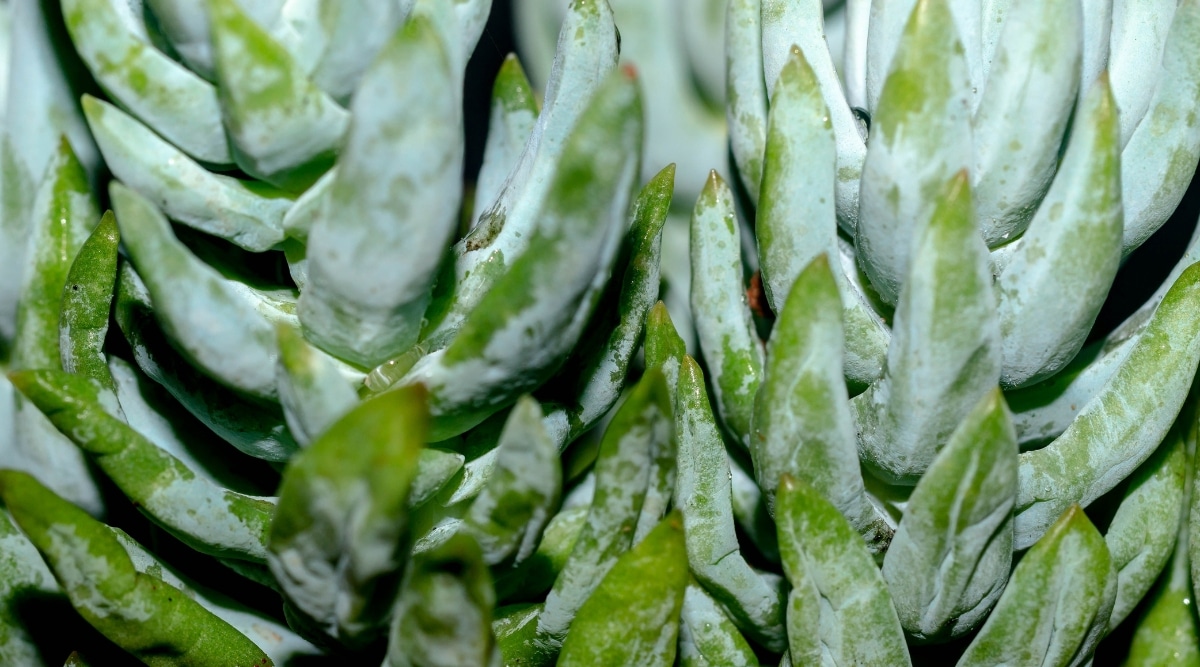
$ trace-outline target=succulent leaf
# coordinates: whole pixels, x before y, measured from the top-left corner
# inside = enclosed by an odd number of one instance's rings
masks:
[[[1087,664],[1106,627],[1116,593],[1117,579],[1110,555],[1102,537],[1078,505],[1072,505],[1020,560],[995,608],[958,663],[959,667],[1000,664],[1073,666]]]

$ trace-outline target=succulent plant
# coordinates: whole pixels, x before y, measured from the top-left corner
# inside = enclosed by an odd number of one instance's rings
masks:
[[[1085,664],[1125,618],[1135,618],[1129,660],[1195,653],[1197,628],[1188,597],[1200,575],[1195,532],[1196,369],[1200,359],[1200,275],[1194,243],[1158,293],[1106,339],[1086,343],[1121,261],[1171,215],[1200,157],[1200,0],[1135,3],[936,0],[901,2],[731,0],[681,14],[684,56],[653,40],[669,9],[602,0],[521,4],[561,27],[541,102],[514,57],[496,75],[482,166],[472,188],[463,185],[463,74],[492,6],[488,0],[335,2],[61,0],[60,8],[19,0],[13,3],[7,91],[31,87],[39,94],[8,97],[1,145],[0,332],[8,375],[0,384],[0,662],[7,664],[292,664],[308,660],[392,665]],[[733,174],[689,181],[690,321],[675,321],[658,298],[676,170],[655,137],[693,126],[717,135],[720,86],[709,40],[725,11],[724,101]],[[702,150],[678,171],[699,176],[722,160]],[[71,643],[45,641],[55,623],[68,625]],[[842,42],[825,40],[826,8]],[[695,113],[673,126],[667,108]]]
[[[1175,551],[1184,557],[1189,541],[1175,539],[1188,511],[1194,455],[1194,411],[1188,398],[1200,353],[1197,343],[1195,246],[1190,247],[1158,292],[1106,339],[1084,346],[1122,260],[1164,223],[1181,199],[1200,156],[1200,136],[1190,118],[1199,103],[1195,53],[1200,6],[1193,3],[984,3],[919,0],[907,3],[845,3],[845,62],[825,45],[821,3],[730,0],[727,17],[727,117],[738,185],[744,186],[755,244],[743,250],[734,189],[714,171],[696,204],[692,224],[692,310],[720,421],[733,445],[730,458],[755,479],[738,519],[763,554],[774,554],[759,514],[775,517],[784,572],[792,586],[782,617],[792,663],[896,664],[911,660],[899,639],[909,640],[912,660],[964,664],[1082,664],[1149,591]],[[826,523],[818,537],[811,508],[780,504],[789,483],[813,489],[833,505],[880,565],[852,573],[854,557],[827,555],[845,532]],[[1196,626],[1180,611],[1171,629],[1195,638]]]

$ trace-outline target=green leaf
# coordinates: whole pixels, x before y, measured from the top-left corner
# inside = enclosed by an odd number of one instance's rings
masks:
[[[434,350],[443,348],[453,340],[469,316],[494,289],[498,280],[527,252],[535,236],[561,223],[543,214],[572,136],[589,108],[589,103],[610,77],[618,62],[619,42],[610,4],[596,0],[578,0],[567,7],[549,80],[544,95],[544,105],[517,164],[508,176],[506,186],[480,215],[476,227],[453,247],[453,264],[438,281],[439,286],[427,317],[429,322],[420,339]],[[613,149],[614,139],[600,143]]]
[[[683,523],[686,530],[687,555],[691,570],[707,591],[725,607],[736,625],[753,640],[773,651],[785,649],[782,592],[774,587],[769,580],[752,569],[740,552],[734,522],[730,463],[707,396],[703,375],[697,363],[690,357],[684,355],[678,382],[675,417],[675,430],[678,443],[677,470],[674,505],[681,510]]]
[[[688,579],[683,522],[677,510],[666,517],[635,547],[621,556],[580,609],[563,644],[559,663],[562,667],[619,664],[670,667],[675,659],[680,612]]]
[[[1081,104],[1058,175],[1008,263],[997,278],[998,311],[1003,353],[1002,386],[1020,388],[1056,374],[1076,355],[1084,343],[1107,296],[1119,266],[1122,219],[1120,196],[1120,162],[1117,141],[1117,110],[1107,87],[1107,78],[1102,76]]]
[[[159,322],[176,347],[208,374],[228,386],[264,399],[276,400],[275,362],[278,356],[274,328],[251,291],[221,275],[195,255],[174,235],[167,220],[154,204],[118,182],[110,185],[110,193],[125,246],[147,287]],[[289,313],[282,312],[277,319],[292,319]]]
[[[73,260],[62,292],[59,325],[59,346],[63,370],[98,381],[114,392],[116,388],[109,370],[103,348],[107,334],[116,276],[119,235],[114,214],[108,210]]]
[[[561,449],[597,423],[615,404],[625,386],[629,368],[644,337],[648,312],[656,301],[661,287],[660,268],[663,229],[670,209],[675,177],[675,165],[668,165],[645,185],[633,203],[632,222],[613,270],[613,275],[583,335],[565,364],[537,393],[548,403],[568,403],[561,408],[548,410],[545,421],[548,430]]]
[[[431,667],[445,665],[497,665],[500,650],[492,630],[492,619],[495,600],[491,577],[478,547],[469,536],[459,533],[435,550],[416,556],[405,572],[404,583],[396,600],[385,667]]]
[[[926,226],[942,205],[944,186],[959,172],[972,166],[970,111],[971,82],[961,37],[947,0],[917,0],[892,58],[888,53],[882,61],[868,60],[868,89],[871,90],[872,61],[885,65],[890,60],[887,78],[873,110],[870,141],[863,166],[860,214],[855,240],[861,266],[883,301],[895,304],[911,268],[923,263],[911,258]],[[877,38],[873,29],[869,43],[873,50]],[[896,2],[892,13],[905,5]],[[879,43],[886,43],[885,35],[879,35]]]
[[[176,458],[158,447],[123,422],[109,414],[102,400],[111,400],[111,396],[87,378],[48,369],[10,373],[9,378],[15,387],[52,421],[55,427],[84,450],[125,495],[153,520],[194,549],[207,554],[259,562],[266,560],[266,534],[276,507],[269,500],[235,493],[197,476]]]
[[[1051,202],[1040,203],[1056,174],[1061,143],[1079,96],[1084,20],[1079,2],[1013,2],[1004,13],[994,50],[987,79],[977,98],[978,104],[973,121],[975,157],[972,175],[978,224],[989,247],[999,246],[1020,236],[1036,210],[1046,211]],[[1117,186],[1112,162],[1100,168],[1110,177],[1104,184]],[[1069,144],[1074,151],[1077,144],[1091,145],[1075,132]],[[1106,152],[1120,152],[1113,135],[1114,144],[1106,144]],[[1100,189],[1100,196],[1116,196],[1110,189]],[[1078,114],[1075,127],[1079,129],[1084,114]],[[1077,211],[1068,205],[1068,214]]]
[[[1163,440],[1183,404],[1200,358],[1200,339],[1194,333],[1200,325],[1200,265],[1193,265],[1182,274],[1156,309],[1148,324],[1114,374],[1060,437],[1046,447],[1021,455],[1016,524],[1016,548],[1026,548],[1039,538],[1059,514],[1075,503],[1086,505],[1113,488],[1151,455]]]
[[[423,359],[402,382],[427,384],[431,392],[434,423],[431,437],[437,441],[462,432],[546,381],[576,344],[590,316],[604,282],[596,278],[610,271],[627,221],[626,212],[642,146],[642,100],[631,69],[609,76],[571,135],[550,188],[537,230],[532,233],[528,251],[495,283],[475,308],[450,346]]]
[[[730,139],[730,148],[741,180],[752,201],[756,204],[762,175],[768,111],[767,90],[763,74],[761,11],[762,0],[730,0],[727,5],[725,41],[726,57],[726,117]]]
[[[152,667],[184,666],[213,667],[230,664],[271,665],[271,660],[251,641],[175,587],[150,574],[138,573],[122,545],[109,528],[54,494],[29,475],[13,471],[0,471],[0,495],[19,525],[42,554],[77,611],[106,637]]]
[[[859,434],[859,451],[865,465],[886,482],[907,485],[915,484],[960,422],[989,390],[996,386],[1001,366],[1000,340],[987,251],[975,228],[966,171],[941,184],[932,217],[914,244],[912,267],[896,312],[887,364],[881,380],[853,400]]]
[[[1072,505],[1049,530],[1020,560],[995,608],[958,663],[959,667],[1005,664],[1015,666],[1072,666],[1086,664],[1108,625],[1108,619],[1116,594],[1117,578],[1105,541],[1078,505]]]
[[[821,101],[823,124],[832,131],[836,141],[836,170],[828,169],[826,176],[836,176],[834,197],[820,206],[836,204],[837,216],[849,235],[854,236],[859,216],[860,181],[866,152],[865,131],[847,103],[840,77],[834,63],[842,54],[832,55],[825,38],[825,19],[821,7],[815,3],[784,0],[763,0],[761,17],[763,74],[771,100],[771,112],[774,116],[781,105],[786,106],[791,102],[779,98],[787,86],[798,82],[780,84],[791,76],[786,73],[789,61],[798,57],[810,71],[803,85],[808,91],[804,95]],[[766,187],[766,173],[771,170],[772,129],[768,128],[766,162],[763,187]],[[803,160],[797,159],[794,164],[825,163],[825,148],[821,148],[822,156],[808,155]],[[802,267],[810,261],[810,257],[803,257],[797,268]],[[759,204],[763,203],[765,191],[759,194]]]
[[[385,393],[359,404],[288,462],[280,488],[278,508],[270,528],[267,561],[289,602],[325,632],[344,643],[360,644],[373,638],[386,621],[407,555],[405,544],[410,489],[417,472],[418,455],[426,440],[428,417],[424,389],[415,387]]]
[[[141,16],[135,14],[132,6],[117,0],[62,0],[62,13],[73,44],[86,65],[107,93],[161,136],[197,160],[219,166],[230,165],[233,161],[227,142],[216,91],[213,86],[151,45]]]
[[[1188,459],[1185,449],[1184,436],[1194,418],[1194,411],[1184,410],[1178,422],[1152,456],[1129,477],[1128,486],[1104,536],[1118,575],[1117,594],[1109,622],[1109,631],[1114,630],[1146,596],[1170,559],[1176,547],[1177,527],[1183,513]]]
[[[743,447],[749,447],[754,398],[763,374],[763,349],[757,335],[746,298],[740,238],[731,190],[715,170],[710,175],[693,210],[690,229],[691,287],[690,302],[699,343],[712,377],[715,402],[722,421]],[[764,189],[773,173],[769,169],[764,175]],[[769,243],[764,230],[759,243]]]
[[[332,165],[350,117],[349,113],[313,84],[287,51],[250,17],[235,0],[209,0],[209,27],[222,119],[232,146],[234,159],[245,172],[289,191],[302,192]]]
[[[358,403],[358,397],[353,383],[342,372],[337,362],[306,342],[300,332],[287,326],[276,326],[276,336],[279,353],[275,373],[279,397],[289,429],[299,444],[303,446],[309,444],[339,418]]]
[[[169,218],[196,229],[225,239],[249,251],[263,252],[283,240],[282,219],[293,203],[292,196],[260,182],[244,180],[210,172],[119,108],[85,94],[82,104],[89,127],[103,154],[106,164],[121,182],[153,201],[160,203]]]
[[[661,373],[651,372],[644,376],[617,412],[605,432],[595,465],[596,485],[589,515],[570,556],[555,581],[538,621],[536,642],[542,655],[549,660],[557,653],[578,611],[619,557],[630,548],[649,482],[653,454],[656,444],[670,438],[671,412],[666,383]]]
[[[307,239],[307,283],[299,303],[299,314],[308,337],[330,354],[370,369],[416,344],[442,254],[457,225],[463,157],[461,92],[454,87],[450,49],[427,12],[416,13],[390,41],[364,76],[351,108],[353,115],[323,213],[315,220]]]
[[[257,458],[280,462],[285,461],[298,447],[287,428],[283,412],[279,405],[245,400],[211,377],[184,360],[172,345],[157,322],[147,289],[129,263],[123,260],[118,273],[115,318],[134,353],[134,359],[143,373],[161,386],[189,412],[215,433],[241,451]]]
[[[838,508],[856,530],[861,533],[872,552],[883,552],[893,532],[867,497],[856,447],[855,427],[842,374],[843,340],[841,299],[826,255],[819,255],[799,274],[778,317],[768,345],[766,377],[756,396],[751,449],[757,480],[770,510],[775,508],[774,490],[785,473],[801,477]]]
[[[783,569],[792,587],[787,604],[787,627],[788,647],[793,665],[825,664],[827,652],[832,664],[911,665],[900,623],[883,579],[861,538],[835,507],[810,485],[789,475],[783,475],[778,486],[776,517]]]
[[[945,448],[940,452],[908,498],[904,514],[881,567],[902,625],[915,641],[926,643],[958,637],[978,626],[999,597],[1008,578],[1012,556],[1013,509],[1017,492],[1018,450],[1008,410],[998,389],[994,389],[979,402],[952,434]]]
[[[707,667],[711,665],[721,665],[729,667],[756,667],[759,663],[751,647],[719,604],[695,580],[687,584],[681,611],[679,630],[679,663],[681,667]]]
[[[480,545],[483,560],[489,567],[511,560],[516,565],[532,555],[545,527],[561,497],[562,472],[556,443],[549,437],[542,423],[542,412],[536,400],[524,396],[517,403],[506,422],[498,444],[496,461],[481,492],[472,503],[462,526]]]
[[[493,83],[487,138],[474,194],[474,222],[478,221],[485,208],[491,205],[503,190],[507,177],[517,165],[533,130],[539,113],[538,102],[522,67],[515,54],[509,54],[503,62]]]
[[[1122,257],[1126,257],[1160,227],[1175,210],[1183,196],[1200,157],[1200,121],[1194,114],[1200,100],[1200,1],[1184,0],[1177,7],[1163,51],[1161,65],[1154,77],[1157,83],[1147,111],[1122,151],[1122,200],[1125,212],[1125,228]],[[1139,68],[1134,76],[1145,77],[1146,73]]]

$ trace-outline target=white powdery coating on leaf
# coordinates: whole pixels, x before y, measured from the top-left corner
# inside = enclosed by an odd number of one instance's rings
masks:
[[[121,620],[136,621],[146,621],[154,616],[154,610],[147,607],[143,599],[140,604],[130,605],[127,601],[110,599],[98,590],[96,583],[112,576],[112,567],[107,559],[90,554],[88,542],[77,536],[75,526],[68,524],[52,524],[45,530],[50,542],[49,551],[54,559],[56,576],[67,585],[72,605],[98,618],[114,617]]]
[[[148,512],[172,530],[212,546],[233,551],[249,559],[266,561],[267,551],[262,542],[263,526],[249,525],[231,509],[230,492],[216,486],[201,478],[189,474],[185,477],[176,477],[170,481],[162,482],[148,495],[144,504]],[[257,499],[274,503],[274,498],[262,497]]]

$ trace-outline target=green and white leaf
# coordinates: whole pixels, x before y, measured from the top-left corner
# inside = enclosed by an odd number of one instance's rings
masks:
[[[972,165],[970,110],[971,86],[968,64],[963,54],[964,45],[947,0],[918,0],[904,29],[872,119],[872,136],[863,166],[860,215],[855,237],[860,265],[883,301],[895,304],[912,265],[921,263],[910,259],[941,198],[929,194],[942,191],[946,182]],[[887,43],[886,37],[872,32],[871,45]],[[871,86],[874,57],[868,60],[868,92]],[[908,3],[888,3],[888,13]]]
[[[1021,558],[995,608],[958,663],[959,667],[1005,664],[1017,667],[1027,665],[1073,667],[1089,663],[1095,648],[1108,626],[1108,619],[1116,594],[1117,578],[1110,555],[1102,537],[1078,505],[1071,505],[1040,541]]]
[[[918,642],[935,642],[963,635],[979,625],[1000,596],[1009,575],[1012,556],[1013,509],[1017,492],[1018,450],[1008,410],[998,389],[991,391],[959,425],[909,497],[900,524],[883,561],[882,574],[891,593],[900,621],[911,637]]]

